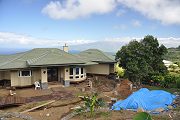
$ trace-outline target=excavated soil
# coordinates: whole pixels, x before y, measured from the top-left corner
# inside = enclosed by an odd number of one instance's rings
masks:
[[[63,91],[56,91],[52,92],[52,94],[40,96],[38,96],[27,98],[27,102],[36,102],[48,100],[53,100],[51,99],[56,100],[57,100],[61,99],[66,98],[66,99],[71,98],[73,97],[72,93]]]
[[[130,90],[130,84],[132,84],[132,82],[128,80],[123,80],[119,83],[118,83],[115,89],[116,90],[118,94],[120,94],[123,99],[127,98],[128,96],[132,94],[132,92],[134,91]]]

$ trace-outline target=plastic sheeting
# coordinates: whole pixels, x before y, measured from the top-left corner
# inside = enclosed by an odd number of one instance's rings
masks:
[[[161,90],[154,90],[150,91],[146,88],[141,88],[141,89],[137,91],[132,94],[126,99],[121,101],[117,101],[112,107],[112,110],[118,110],[125,109],[123,110],[130,109],[136,110],[140,108],[147,111],[151,111],[155,110],[159,108],[163,108],[166,109],[168,105],[172,104],[176,96],[168,92]]]

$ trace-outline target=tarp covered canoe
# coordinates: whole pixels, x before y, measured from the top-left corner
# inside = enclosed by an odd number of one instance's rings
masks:
[[[141,88],[141,89],[137,91],[132,94],[126,99],[121,101],[117,101],[112,107],[112,110],[118,110],[125,109],[123,110],[131,109],[136,110],[140,108],[147,111],[151,111],[155,110],[159,108],[163,108],[166,109],[168,105],[171,105],[176,96],[168,92],[161,90],[153,90],[151,91],[146,88]]]

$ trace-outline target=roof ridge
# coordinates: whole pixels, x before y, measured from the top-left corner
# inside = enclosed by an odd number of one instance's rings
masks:
[[[92,50],[96,50],[101,53],[107,58],[111,60],[114,60],[112,59],[108,56],[101,50],[97,49],[90,49]],[[88,50],[89,50],[89,49],[88,48]]]
[[[102,54],[104,54],[108,59],[112,60],[114,59],[112,59],[108,56],[105,54],[107,53],[105,53],[102,51],[101,50]]]
[[[58,48],[56,48],[62,52],[64,52],[64,53],[72,56],[76,58],[81,62],[84,62],[85,64],[86,61],[80,59],[75,55],[71,53],[67,52],[65,52],[65,51]]]

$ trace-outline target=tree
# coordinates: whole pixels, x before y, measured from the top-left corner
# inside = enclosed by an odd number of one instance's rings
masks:
[[[180,50],[180,45],[176,48]]]
[[[152,36],[148,35],[149,36],[146,36],[139,42],[135,40],[130,42],[129,44],[122,47],[116,54],[116,60],[118,60],[120,64],[125,70],[125,76],[129,78],[132,82],[140,82],[143,80],[151,79],[150,76],[162,74],[166,74],[167,70],[162,61],[163,61],[163,57],[167,52],[167,50],[165,46],[163,45],[159,46],[158,40]]]

